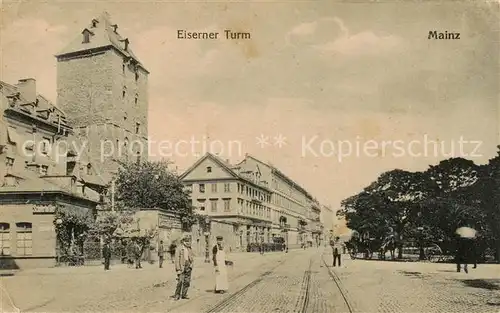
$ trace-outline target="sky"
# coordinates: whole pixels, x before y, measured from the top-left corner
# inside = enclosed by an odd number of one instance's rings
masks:
[[[498,3],[469,4],[465,2],[415,3],[410,2],[340,3],[333,1],[280,1],[191,3],[187,1],[43,1],[3,1],[0,36],[1,58],[0,79],[12,84],[25,77],[37,78],[37,91],[56,102],[56,62],[54,55],[81,33],[93,18],[107,10],[121,34],[130,39],[130,47],[149,71],[149,137],[153,142],[166,141],[174,144],[186,140],[204,141],[225,159],[236,163],[247,153],[273,164],[309,191],[323,203],[338,209],[341,200],[359,192],[385,171],[397,168],[413,171],[422,170],[451,156],[463,156],[482,164],[495,155],[499,137],[499,62]],[[179,40],[176,35],[179,29],[198,32],[231,30],[251,33],[251,40]],[[169,155],[181,171],[191,165],[204,152],[201,144],[195,144],[194,152],[183,145],[182,151]],[[434,31],[460,33],[460,40],[428,40],[428,33]],[[160,159],[159,153],[153,144],[152,159]]]

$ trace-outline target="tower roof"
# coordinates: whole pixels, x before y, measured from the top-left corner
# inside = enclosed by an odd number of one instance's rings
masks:
[[[110,16],[107,12],[103,12],[99,17],[92,19],[92,20],[88,27],[84,28],[81,33],[83,34],[87,33],[89,37],[88,43],[84,41],[81,34],[77,37],[68,45],[55,56],[58,57],[94,49],[104,48],[108,47],[113,48],[123,55],[132,59],[142,68],[147,71],[147,70],[135,55],[130,47],[128,38],[122,37],[118,32],[118,25],[111,22]]]

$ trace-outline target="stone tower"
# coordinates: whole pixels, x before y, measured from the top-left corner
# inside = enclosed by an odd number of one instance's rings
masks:
[[[147,159],[148,109],[148,71],[135,55],[127,38],[120,35],[118,25],[112,23],[108,13],[104,12],[101,16],[92,19],[87,27],[83,28],[77,37],[57,55],[57,104],[67,115],[75,131],[94,163],[100,163],[101,170],[111,174],[117,170],[119,161],[131,161],[139,159]]]

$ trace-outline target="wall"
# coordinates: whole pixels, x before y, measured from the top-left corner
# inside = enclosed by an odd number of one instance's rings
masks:
[[[0,223],[10,223],[10,247],[11,253],[9,257],[13,257],[17,258],[14,262],[20,267],[31,267],[46,266],[47,264],[54,265],[56,253],[56,235],[53,223],[54,215],[50,213],[38,214],[33,213],[34,205],[27,204],[17,205],[4,205],[1,205],[2,214],[0,218]],[[16,226],[18,222],[25,222],[32,223],[32,255],[21,255],[17,253]],[[2,263],[9,262],[6,260],[2,260]]]
[[[113,59],[116,55],[110,50],[98,54],[75,57],[68,59],[60,59],[57,63],[57,104],[67,115],[73,126],[88,125],[105,122],[112,110],[113,109],[120,113],[120,108],[112,101],[113,75]]]

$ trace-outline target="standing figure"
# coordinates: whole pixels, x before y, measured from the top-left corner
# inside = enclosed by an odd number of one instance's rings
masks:
[[[472,249],[473,245],[472,244],[472,240],[467,238],[458,238],[458,242],[457,247],[455,260],[456,262],[457,272],[461,271],[462,264],[463,264],[463,268],[465,273],[468,273],[468,263],[473,260],[472,259]]]
[[[176,248],[177,250],[177,246],[175,242],[172,242],[170,246],[169,247],[169,253],[171,257],[171,262],[174,263]]]
[[[263,240],[260,244],[260,254],[263,255],[265,251],[264,243]]]
[[[340,266],[341,268],[341,258],[342,244],[339,237],[335,237],[334,241],[331,244],[333,251],[333,265],[331,266],[335,267],[338,259],[339,268]]]
[[[109,244],[109,240],[104,243],[103,250],[104,266],[104,270],[109,270],[110,268],[111,249]]]
[[[162,268],[163,263],[164,259],[164,255],[165,251],[164,245],[162,240],[160,240],[158,248],[159,266],[159,268]]]
[[[141,263],[142,253],[143,252],[142,249],[141,245],[137,239],[134,244],[135,262],[135,268],[137,269],[141,269],[142,267]]]
[[[177,276],[177,284],[175,294],[174,296],[175,300],[184,299],[188,299],[187,294],[189,286],[190,286],[194,257],[191,246],[191,239],[189,236],[185,236],[182,240],[180,245],[177,246],[175,253],[174,260],[175,268]]]
[[[223,236],[216,236],[217,243],[213,248],[213,261],[215,269],[215,293],[223,293],[227,292],[228,288],[228,280],[226,262],[226,257],[223,244]]]

